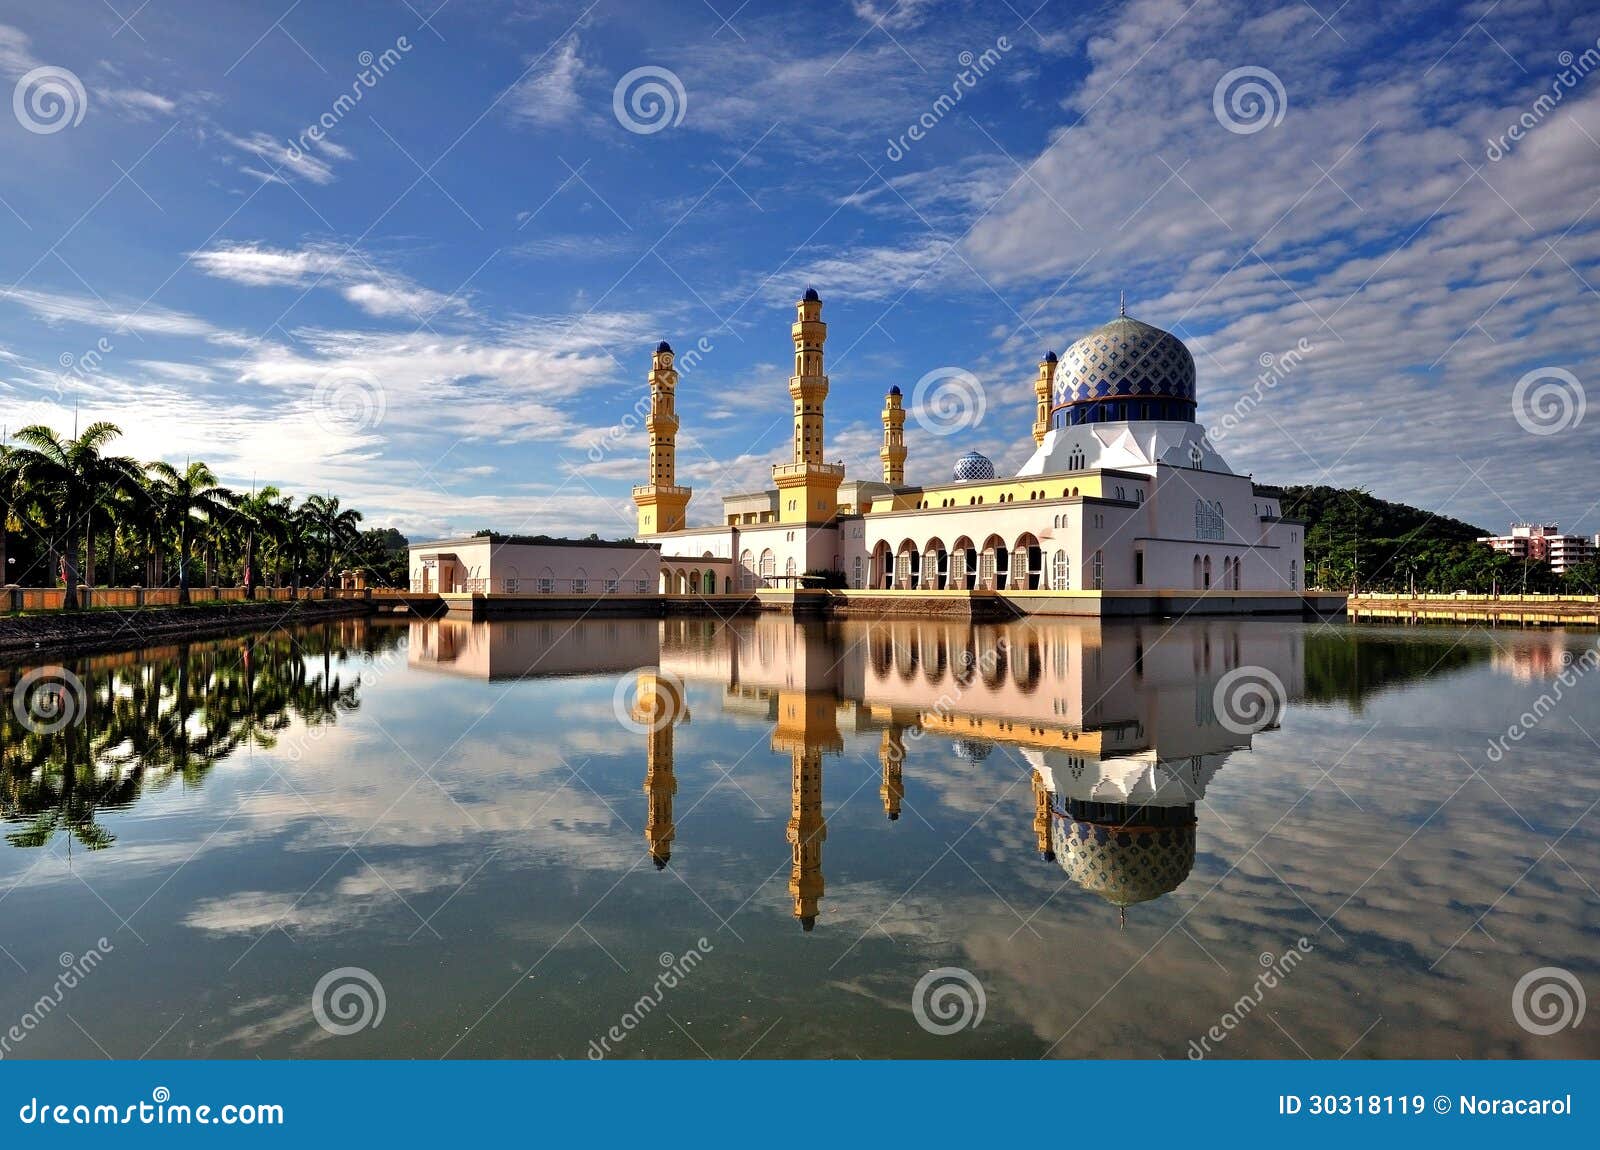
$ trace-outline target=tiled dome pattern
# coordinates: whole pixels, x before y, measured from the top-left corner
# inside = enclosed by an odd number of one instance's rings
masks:
[[[1079,821],[1058,812],[1052,820],[1052,842],[1060,867],[1081,887],[1096,894],[1115,905],[1123,907],[1157,898],[1181,886],[1195,865],[1195,825],[1157,827],[1121,826]]]
[[[996,473],[992,461],[982,454],[975,452],[968,452],[957,460],[954,467],[954,479],[958,482],[993,479]]]
[[[1156,327],[1130,318],[1120,316],[1072,344],[1061,358],[1055,381],[1054,402],[1057,406],[1117,397],[1161,398],[1194,401],[1196,373],[1193,357],[1180,339]]]

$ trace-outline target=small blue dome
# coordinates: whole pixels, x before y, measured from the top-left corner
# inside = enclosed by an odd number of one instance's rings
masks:
[[[803,297],[804,301],[811,302],[819,301],[820,298],[816,290],[812,287],[808,287],[805,292]]]
[[[888,395],[893,396],[901,396],[902,394],[901,390],[896,384],[888,390]]]
[[[1049,363],[1057,363],[1058,359],[1057,355],[1052,349],[1046,352],[1044,358],[1044,362]]]
[[[959,482],[991,479],[995,478],[995,469],[991,459],[975,451],[961,456],[954,465],[954,479]]]

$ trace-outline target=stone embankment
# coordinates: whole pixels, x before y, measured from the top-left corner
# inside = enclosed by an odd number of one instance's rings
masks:
[[[241,602],[120,610],[109,609],[73,612],[53,612],[0,618],[0,658],[11,660],[36,653],[79,653],[139,647],[153,642],[212,637],[233,633],[367,615],[373,610],[369,601],[348,599],[318,600],[305,599],[289,602]]]

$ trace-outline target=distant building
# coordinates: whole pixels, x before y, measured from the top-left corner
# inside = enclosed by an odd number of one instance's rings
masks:
[[[1600,548],[1600,536],[1565,535],[1560,533],[1558,524],[1515,523],[1511,525],[1510,534],[1502,536],[1480,537],[1479,541],[1500,552],[1518,559],[1548,561],[1555,574],[1561,575],[1574,566],[1594,558]]]
[[[660,555],[658,546],[638,543],[517,536],[481,535],[410,544],[410,590],[425,593],[517,595],[573,595],[578,596],[655,594],[659,579]]]

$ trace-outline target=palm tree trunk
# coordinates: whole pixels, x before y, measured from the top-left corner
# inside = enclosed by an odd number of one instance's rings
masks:
[[[96,557],[93,512],[91,511],[86,519],[85,544],[85,559],[84,582],[91,587],[95,585],[96,565]]]
[[[190,554],[190,542],[187,527],[180,529],[179,550],[179,587],[178,605],[186,605],[190,603],[188,574]]]
[[[255,534],[253,530],[248,530],[245,536],[243,581],[246,599],[252,601],[255,597],[255,573],[253,569]]]

